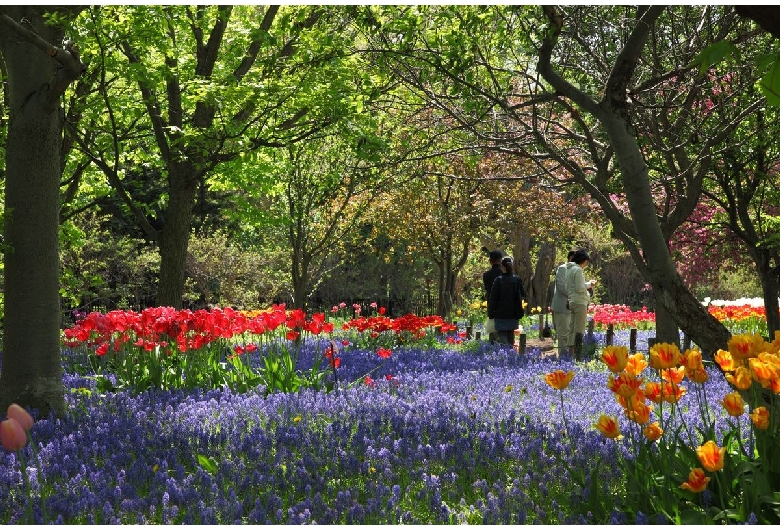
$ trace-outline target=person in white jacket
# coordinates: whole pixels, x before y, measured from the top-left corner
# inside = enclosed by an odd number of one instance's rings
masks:
[[[566,276],[567,266],[571,261],[575,251],[568,252],[566,261],[557,267],[555,276],[553,297],[551,303],[551,308],[559,357],[566,353],[571,353],[570,347],[573,341],[571,313],[568,306],[568,293],[566,285]]]
[[[587,323],[587,313],[590,300],[590,291],[596,282],[595,280],[585,281],[583,270],[589,263],[589,256],[587,252],[583,250],[577,250],[567,265],[566,276],[566,286],[568,299],[572,322],[572,334],[570,340],[572,347],[577,343],[576,336],[580,334],[580,345]],[[574,350],[575,357],[579,357],[579,352]]]

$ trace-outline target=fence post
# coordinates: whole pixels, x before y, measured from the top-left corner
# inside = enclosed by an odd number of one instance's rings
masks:
[[[593,320],[589,320],[588,323],[588,336],[593,336],[594,332],[595,321]]]
[[[630,344],[629,349],[632,353],[636,351],[637,337],[637,329],[635,328],[631,328],[630,331]]]
[[[613,343],[614,335],[614,324],[610,323],[607,328],[605,340],[606,340],[606,345],[610,347]]]
[[[543,339],[543,317],[542,313],[539,313],[538,318],[538,322],[539,324],[538,328],[539,334],[539,339]]]
[[[525,354],[526,348],[527,338],[525,333],[520,333],[519,337],[519,341],[518,352],[521,355]]]

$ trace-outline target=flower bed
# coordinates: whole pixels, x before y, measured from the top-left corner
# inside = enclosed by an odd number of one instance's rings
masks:
[[[348,320],[324,339],[325,319],[287,315],[276,336],[265,335],[265,344],[245,331],[210,341],[207,348],[226,355],[214,370],[247,367],[248,376],[269,370],[267,360],[281,343],[295,352],[295,373],[323,376],[316,386],[302,383],[282,391],[263,379],[240,390],[224,383],[218,388],[104,388],[106,373],[90,373],[81,346],[63,350],[68,411],[64,419],[38,418],[29,432],[35,443],[0,455],[0,523],[131,524],[321,524],[542,523],[553,524],[678,522],[751,521],[759,512],[766,523],[765,504],[736,487],[758,476],[749,457],[757,446],[748,420],[739,425],[740,404],[731,385],[754,389],[777,383],[776,355],[780,337],[772,345],[742,338],[729,345],[735,357],[718,354],[719,366],[703,363],[694,353],[676,354],[664,344],[646,357],[647,373],[637,359],[627,370],[620,345],[628,345],[628,330],[617,330],[612,348],[603,350],[603,333],[589,337],[599,357],[583,362],[542,356],[532,348],[524,355],[484,342],[461,340],[457,346],[445,340],[456,331],[435,321],[408,316],[399,327],[384,318]],[[100,360],[122,352],[135,362],[181,341],[171,336],[198,337],[189,326],[148,319],[151,329],[167,329],[165,336],[142,330],[114,349],[118,336],[97,324],[83,337],[95,350],[109,343]],[[774,433],[779,423],[750,406],[750,411]],[[690,468],[698,448],[703,452],[708,472]],[[636,401],[638,394],[659,400],[655,410]],[[760,380],[743,372],[754,357]],[[638,332],[637,348],[646,350],[648,330]],[[685,391],[678,387],[685,376],[697,380]],[[717,478],[726,473],[733,479],[726,487]],[[307,331],[309,335],[289,336],[290,328]],[[735,506],[728,515],[712,506]],[[158,343],[147,350],[140,336]],[[243,315],[233,319],[248,322],[259,315]],[[729,465],[718,470],[717,457]],[[234,329],[223,323],[213,329]]]

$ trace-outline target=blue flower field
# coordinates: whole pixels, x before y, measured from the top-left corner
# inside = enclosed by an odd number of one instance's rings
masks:
[[[272,393],[265,398],[260,389],[241,394],[228,391],[148,391],[138,394],[124,391],[99,395],[92,378],[75,373],[76,362],[66,359],[65,381],[69,413],[62,419],[37,418],[31,434],[34,442],[21,451],[31,482],[32,499],[28,497],[16,453],[0,452],[0,524],[22,523],[30,506],[36,523],[81,524],[533,524],[638,523],[621,513],[621,494],[626,487],[617,460],[632,458],[627,443],[606,438],[592,426],[601,414],[622,415],[620,406],[605,386],[609,373],[600,361],[579,362],[543,355],[535,348],[521,356],[510,349],[472,341],[464,347],[396,348],[389,359],[379,359],[374,351],[347,349],[342,352],[338,388],[331,392]],[[575,378],[562,394],[545,383],[544,374],[558,369],[575,371]],[[715,367],[703,391],[718,396],[730,391]],[[729,428],[722,407],[712,407],[720,429]],[[691,410],[687,425],[693,441],[699,410]],[[607,512],[593,504],[594,495],[611,501]],[[314,345],[305,344],[300,362],[313,358]],[[629,344],[627,332],[617,332],[615,343]],[[640,332],[640,348],[646,348],[646,332]],[[374,385],[363,382],[369,372]]]

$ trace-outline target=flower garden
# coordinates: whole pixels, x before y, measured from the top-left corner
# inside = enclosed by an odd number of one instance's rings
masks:
[[[656,343],[648,352],[647,340],[653,333],[653,313],[616,306],[593,307],[592,356],[583,362],[547,355],[531,347],[524,353],[469,338],[463,328],[435,317],[387,317],[379,306],[366,316],[343,304],[326,313],[308,315],[279,306],[251,313],[222,309],[191,312],[164,308],[79,315],[75,325],[63,331],[63,361],[68,413],[63,418],[33,418],[16,406],[0,425],[4,451],[0,451],[0,523],[121,524],[517,524],[780,523],[780,457],[777,453],[780,338],[761,335],[761,310],[710,308],[735,334],[711,360],[696,350]],[[637,351],[627,349],[630,329],[638,329]],[[604,345],[606,327],[614,327],[612,346]]]

